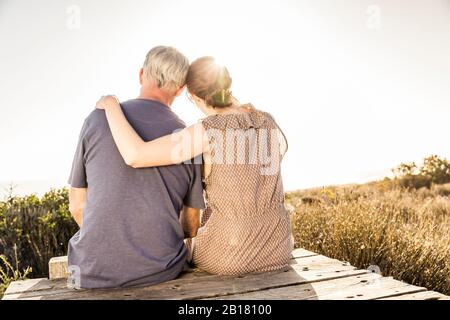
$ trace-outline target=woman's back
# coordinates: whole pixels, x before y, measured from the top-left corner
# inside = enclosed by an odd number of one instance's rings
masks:
[[[205,181],[207,208],[202,219],[202,227],[195,241],[193,252],[193,262],[208,272],[220,274],[239,274],[275,270],[287,266],[293,246],[291,233],[289,216],[284,206],[284,195],[280,170],[280,164],[283,153],[284,138],[275,121],[269,114],[251,108],[247,113],[216,115],[203,119],[203,125],[208,135],[210,150],[210,158],[204,160],[210,164]]]

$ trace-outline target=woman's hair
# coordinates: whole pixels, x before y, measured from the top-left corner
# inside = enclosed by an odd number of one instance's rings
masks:
[[[203,57],[196,60],[190,65],[186,81],[187,88],[190,93],[204,100],[206,104],[215,108],[223,108],[231,106],[233,102],[233,98],[230,89],[232,82],[232,80],[226,67],[218,65],[215,61],[213,57]]]

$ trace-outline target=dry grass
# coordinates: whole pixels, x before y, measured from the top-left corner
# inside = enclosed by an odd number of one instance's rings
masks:
[[[322,188],[288,193],[286,202],[294,207],[293,230],[297,247],[302,247],[335,258],[347,261],[359,268],[367,268],[372,265],[378,266],[383,274],[420,286],[446,294],[450,294],[450,184],[438,186],[434,186],[430,189],[408,190],[398,188],[388,181],[382,181],[365,185]]]
[[[14,250],[15,254],[14,255],[14,263],[11,263],[6,256],[0,254],[0,300],[4,293],[11,282],[21,280],[25,280],[32,271],[30,267],[25,268],[27,269],[20,270],[20,265],[17,254],[17,249],[15,246]]]

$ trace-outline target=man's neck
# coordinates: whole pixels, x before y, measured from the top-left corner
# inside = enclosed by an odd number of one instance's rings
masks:
[[[174,96],[170,96],[159,90],[150,90],[143,88],[142,87],[140,93],[138,97],[139,99],[154,100],[159,102],[169,107],[171,106],[174,100]]]

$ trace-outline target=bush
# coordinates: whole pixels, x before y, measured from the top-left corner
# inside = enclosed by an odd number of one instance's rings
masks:
[[[66,255],[68,241],[78,229],[77,225],[71,217],[68,207],[68,189],[62,189],[60,190],[52,190],[40,198],[34,195],[22,197],[10,196],[4,201],[0,203],[0,254],[4,255],[8,261],[13,261],[17,250],[17,260],[24,266],[31,267],[33,271],[32,277],[46,277],[48,274],[48,262],[51,257],[55,256]]]
[[[423,163],[419,168],[414,162],[410,163],[403,163],[392,170],[395,176],[395,180],[400,187],[411,189],[430,188],[432,184],[444,184],[450,182],[450,163],[447,159],[441,158],[437,155],[433,155],[423,159]]]
[[[433,183],[438,184],[444,184],[450,182],[450,163],[448,160],[435,155],[425,158],[422,166],[420,169],[421,175],[428,177]]]
[[[407,175],[397,180],[397,183],[399,187],[410,189],[430,188],[432,184],[432,180],[428,177],[423,175],[418,174],[420,175]]]

